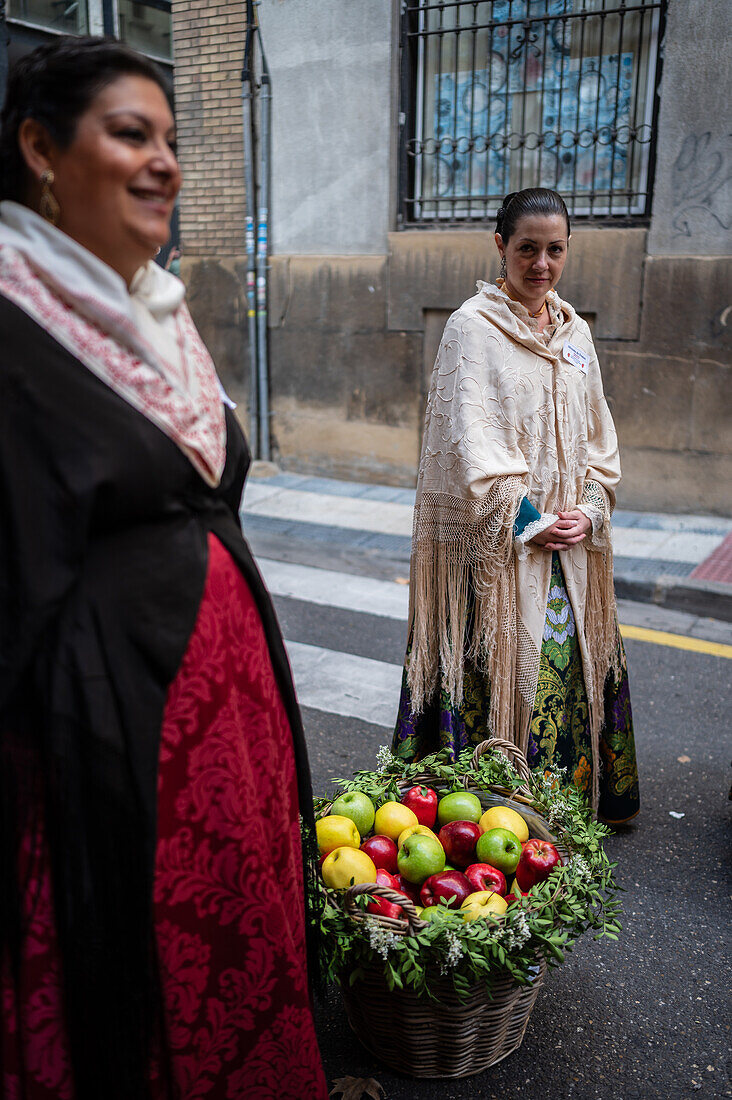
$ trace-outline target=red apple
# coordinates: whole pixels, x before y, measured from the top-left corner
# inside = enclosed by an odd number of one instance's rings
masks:
[[[434,826],[437,817],[438,797],[435,791],[429,788],[421,786],[412,786],[401,799],[402,804],[406,805],[416,814],[419,823],[430,828]]]
[[[545,880],[555,867],[561,864],[560,856],[555,846],[549,842],[538,839],[531,839],[524,844],[515,874],[518,885],[522,891],[528,891],[532,886]]]
[[[506,902],[508,907],[517,902],[521,899],[512,891],[503,896]],[[526,893],[522,892],[522,898],[529,895]]]
[[[473,892],[473,888],[463,872],[452,870],[432,875],[423,883],[420,892],[420,901],[423,906],[437,905],[441,902],[448,902],[450,908],[459,908],[467,896]]]
[[[493,890],[503,896],[507,893],[507,885],[505,875],[499,870],[486,863],[475,863],[466,868],[465,875],[472,887],[473,891]]]
[[[393,875],[397,872],[397,859],[398,853],[397,846],[393,840],[383,835],[376,835],[363,841],[360,848],[369,855],[377,869],[382,868]]]
[[[477,823],[463,820],[457,820],[446,823],[440,830],[438,838],[444,849],[449,862],[459,869],[463,869],[470,865],[476,858],[476,844],[481,835],[481,831]]]
[[[395,919],[399,918],[403,916],[403,912],[401,907],[381,897],[375,898],[368,903],[366,910],[367,912]],[[396,891],[401,891],[395,877],[382,868],[378,868],[376,881],[379,885],[387,887]]]
[[[421,905],[420,896],[420,889],[419,885],[409,882],[402,874],[398,874],[394,877],[397,884],[396,889],[404,894],[416,905]]]
[[[520,887],[515,879],[514,880],[511,889],[504,894],[504,899],[509,906],[513,903],[520,900],[523,897],[528,896],[529,891],[523,891]]]

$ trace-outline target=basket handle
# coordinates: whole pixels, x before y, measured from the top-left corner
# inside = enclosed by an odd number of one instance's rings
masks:
[[[470,765],[475,769],[483,755],[495,749],[499,751],[512,763],[523,782],[519,790],[523,794],[532,799],[532,795],[529,785],[531,775],[527,760],[521,749],[510,741],[500,738],[489,738],[476,746]]]
[[[344,906],[345,912],[352,918],[356,920],[363,920],[364,913],[355,903],[356,897],[365,893],[376,897],[380,897],[401,907],[404,914],[404,920],[399,920],[399,924],[403,926],[403,931],[417,932],[423,929],[427,924],[419,918],[413,901],[405,895],[388,887],[375,883],[360,883],[350,887],[345,891]],[[390,928],[394,927],[395,921],[390,918],[383,918],[378,914],[367,914],[387,923]]]

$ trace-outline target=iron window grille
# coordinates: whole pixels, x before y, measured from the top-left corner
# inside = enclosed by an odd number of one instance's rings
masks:
[[[399,223],[401,227],[461,223],[493,217],[506,193],[533,186],[551,187],[561,192],[574,218],[635,222],[649,218],[657,117],[661,43],[665,19],[665,0],[403,0],[401,22],[401,73]]]

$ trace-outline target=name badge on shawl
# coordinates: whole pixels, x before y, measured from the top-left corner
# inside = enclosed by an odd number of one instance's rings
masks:
[[[563,347],[563,356],[565,360],[582,371],[583,374],[587,372],[589,358],[589,354],[567,340]]]

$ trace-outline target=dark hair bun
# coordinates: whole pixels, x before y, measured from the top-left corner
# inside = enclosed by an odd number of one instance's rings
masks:
[[[506,195],[498,211],[496,217],[496,231],[503,236],[503,229],[504,223],[508,209],[511,203],[516,196],[518,192],[513,192]]]

